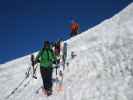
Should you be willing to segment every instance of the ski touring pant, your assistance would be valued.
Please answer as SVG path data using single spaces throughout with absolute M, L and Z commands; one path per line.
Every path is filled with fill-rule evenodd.
M 51 68 L 46 68 L 40 67 L 40 70 L 43 82 L 43 86 L 46 91 L 52 90 L 52 84 L 53 86 L 52 81 L 52 73 L 53 69 Z
M 78 32 L 72 32 L 70 33 L 71 37 L 72 37 L 78 34 Z

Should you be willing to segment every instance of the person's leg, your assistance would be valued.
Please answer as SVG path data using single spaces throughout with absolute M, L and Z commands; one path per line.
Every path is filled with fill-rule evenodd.
M 71 32 L 70 35 L 72 38 L 74 36 L 73 32 Z
M 40 66 L 40 70 L 43 83 L 43 86 L 46 91 L 47 88 L 47 80 L 46 76 L 47 74 L 47 70 L 41 67 Z
M 53 69 L 51 67 L 50 72 L 50 89 L 52 90 L 53 83 L 52 78 Z
M 74 33 L 74 37 L 75 36 L 78 34 L 76 30 Z
M 70 36 L 71 34 L 71 38 L 72 37 L 77 35 L 79 33 L 75 32 L 71 32 Z
M 52 79 L 52 72 L 53 72 L 52 68 L 49 68 L 48 73 L 48 84 L 49 82 L 48 86 L 48 90 L 52 93 L 52 84 L 53 86 Z
M 45 90 L 48 91 L 49 89 L 49 70 L 47 69 L 45 69 Z

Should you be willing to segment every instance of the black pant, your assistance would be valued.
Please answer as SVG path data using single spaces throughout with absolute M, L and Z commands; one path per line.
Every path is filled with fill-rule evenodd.
M 52 81 L 52 70 L 53 72 L 52 68 L 46 68 L 40 67 L 40 70 L 43 82 L 44 89 L 47 91 L 52 90 L 52 84 L 53 86 Z
M 70 33 L 71 37 L 72 37 L 78 34 L 78 32 L 72 32 Z

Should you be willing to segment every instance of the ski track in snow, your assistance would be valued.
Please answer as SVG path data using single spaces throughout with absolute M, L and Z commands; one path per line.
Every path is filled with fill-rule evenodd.
M 38 94 L 35 93 L 36 90 L 42 86 L 42 81 L 40 77 L 39 68 L 37 70 L 37 80 L 33 79 L 31 75 L 27 78 L 14 94 L 10 96 L 7 100 L 133 100 L 133 27 L 132 29 L 133 23 L 133 3 L 126 8 L 121 12 L 110 19 L 105 21 L 93 28 L 67 41 L 68 43 L 68 55 L 67 59 L 69 59 L 72 51 L 77 55 L 74 59 L 69 60 L 69 66 L 65 68 L 64 75 L 64 91 L 60 93 L 56 91 L 55 86 L 56 84 L 54 83 L 53 95 L 49 97 L 45 97 L 41 92 Z M 25 77 L 25 73 L 30 66 L 29 56 L 28 56 L 0 65 L 0 100 L 6 100 L 5 97 L 9 95 L 13 89 L 15 89 Z M 32 73 L 32 70 L 29 72 Z M 55 71 L 54 74 L 55 76 Z

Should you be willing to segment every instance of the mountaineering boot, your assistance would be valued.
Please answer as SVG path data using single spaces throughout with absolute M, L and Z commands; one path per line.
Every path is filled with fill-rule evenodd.
M 47 90 L 45 90 L 42 86 L 42 92 L 46 97 L 47 95 Z
M 47 96 L 53 95 L 52 94 L 52 89 L 49 89 L 47 92 Z

